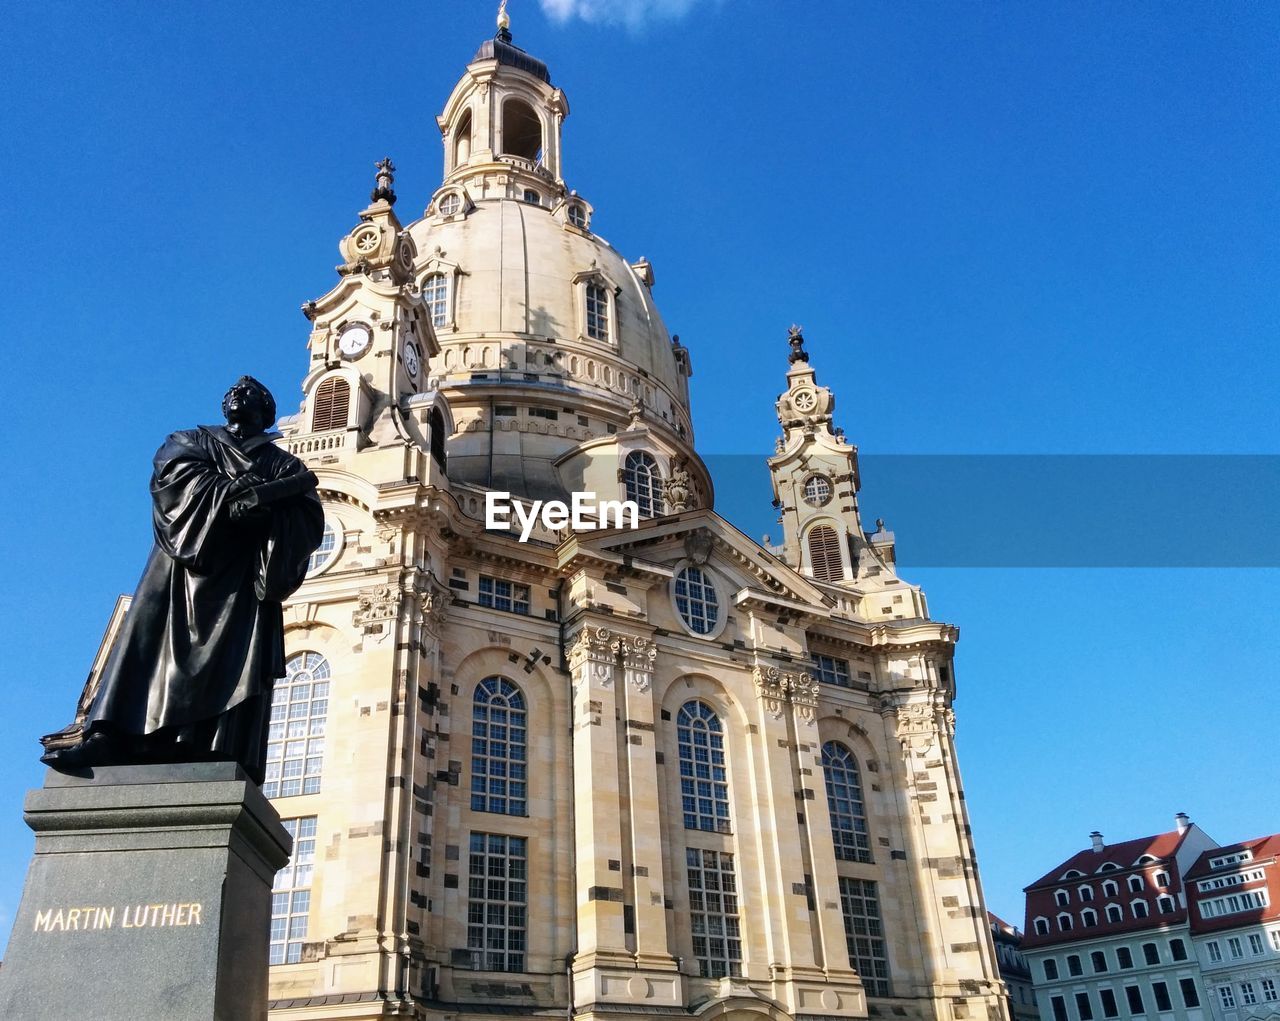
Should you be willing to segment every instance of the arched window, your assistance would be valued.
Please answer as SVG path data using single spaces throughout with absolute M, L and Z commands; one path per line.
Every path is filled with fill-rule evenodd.
M 839 581 L 844 579 L 844 568 L 841 555 L 839 538 L 834 528 L 827 525 L 817 525 L 810 529 L 807 539 L 813 576 L 819 580 L 828 581 Z
M 627 454 L 624 464 L 624 478 L 626 499 L 636 502 L 640 518 L 654 517 L 663 514 L 662 478 L 657 462 L 651 455 L 643 451 L 633 451 Z
M 519 689 L 505 678 L 494 676 L 486 679 L 477 686 L 473 701 L 471 810 L 525 816 L 527 803 L 527 714 L 525 700 Z
M 309 557 L 307 572 L 308 576 L 315 574 L 329 563 L 336 554 L 338 547 L 338 534 L 332 521 L 326 517 L 320 543 Z
M 300 652 L 287 661 L 285 679 L 275 684 L 268 733 L 266 772 L 262 790 L 268 798 L 316 793 L 320 790 L 329 692 L 330 665 L 323 656 L 315 652 Z
M 1062 913 L 1057 916 L 1058 929 L 1063 932 L 1071 931 L 1073 927 L 1073 920 L 1070 914 Z
M 588 282 L 585 289 L 586 311 L 585 322 L 587 336 L 594 340 L 606 341 L 610 340 L 610 310 L 609 306 L 610 298 L 608 290 L 600 283 Z
M 1054 894 L 1056 906 L 1068 906 L 1070 899 L 1069 894 L 1066 890 L 1058 889 Z
M 444 327 L 448 321 L 449 287 L 448 277 L 443 272 L 433 272 L 424 278 L 422 285 L 422 298 L 428 308 L 433 327 Z
M 542 124 L 536 112 L 527 102 L 513 97 L 506 100 L 502 107 L 502 150 L 504 154 L 512 155 L 536 162 L 541 159 L 542 149 Z
M 836 859 L 869 863 L 872 859 L 859 767 L 856 759 L 848 748 L 837 742 L 825 742 L 822 747 L 822 758 Z
M 1044 917 L 1038 917 L 1034 919 L 1033 925 L 1035 933 L 1042 936 L 1049 935 L 1050 927 L 1048 919 Z
M 1129 876 L 1127 882 L 1128 888 L 1130 892 L 1141 892 L 1144 888 L 1144 880 L 1140 875 Z
M 347 427 L 350 402 L 350 384 L 340 376 L 334 376 L 322 382 L 315 392 L 313 410 L 312 431 L 318 432 Z
M 1118 893 L 1118 884 L 1113 880 L 1105 880 L 1102 885 L 1103 897 L 1115 897 Z
M 443 471 L 446 467 L 446 447 L 445 422 L 443 414 L 438 407 L 432 409 L 428 418 L 430 433 L 429 441 L 431 454 L 433 458 Z
M 1105 910 L 1106 918 L 1109 923 L 1115 923 L 1123 920 L 1123 912 L 1120 906 L 1115 904 L 1108 904 Z
M 718 597 L 714 586 L 702 568 L 690 566 L 683 569 L 676 575 L 674 587 L 674 599 L 677 611 L 686 626 L 697 635 L 709 635 L 715 630 L 719 621 Z
M 1104 951 L 1093 951 L 1090 955 L 1092 968 L 1094 973 L 1104 973 L 1108 971 L 1107 960 Z
M 1090 908 L 1087 908 L 1081 911 L 1081 921 L 1083 927 L 1095 927 L 1098 923 L 1098 916 L 1096 911 Z
M 1135 899 L 1131 904 L 1131 911 L 1134 918 L 1139 919 L 1148 917 L 1149 912 L 1147 902 L 1142 899 Z
M 701 701 L 690 701 L 683 705 L 677 716 L 677 736 L 684 826 L 689 829 L 728 833 L 730 829 L 730 818 L 728 786 L 721 721 L 711 708 Z
M 472 117 L 469 109 L 463 116 L 456 129 L 454 139 L 455 167 L 466 163 L 470 157 L 472 145 Z
M 1157 898 L 1157 910 L 1161 913 L 1171 913 L 1175 911 L 1175 903 L 1173 897 L 1166 895 L 1162 895 Z

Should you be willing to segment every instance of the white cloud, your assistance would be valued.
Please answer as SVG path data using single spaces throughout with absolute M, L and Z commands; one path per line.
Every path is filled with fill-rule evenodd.
M 621 24 L 633 29 L 640 28 L 652 22 L 676 20 L 688 14 L 692 8 L 709 0 L 540 0 L 543 10 L 552 20 L 563 23 L 576 17 L 589 23 Z

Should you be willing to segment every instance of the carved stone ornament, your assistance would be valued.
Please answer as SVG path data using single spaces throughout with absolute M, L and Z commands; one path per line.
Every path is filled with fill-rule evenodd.
M 714 545 L 714 541 L 710 533 L 701 529 L 687 535 L 684 541 L 684 547 L 686 555 L 690 562 L 700 566 L 708 561 Z
M 653 672 L 657 654 L 656 644 L 650 639 L 642 636 L 631 636 L 621 635 L 613 644 L 613 649 L 621 654 L 626 680 L 640 692 L 647 692 L 651 685 Z
M 586 624 L 578 634 L 569 652 L 570 664 L 575 670 L 584 663 L 590 661 L 612 665 L 616 658 L 616 652 L 611 647 L 615 639 L 614 635 L 609 629 Z
M 681 460 L 675 463 L 668 478 L 664 482 L 664 490 L 663 495 L 667 512 L 675 514 L 681 513 L 689 509 L 692 492 L 692 488 L 689 474 L 685 469 L 685 462 Z
M 399 611 L 401 595 L 398 589 L 389 585 L 380 585 L 360 590 L 358 594 L 358 605 L 353 614 L 353 622 L 357 627 L 376 621 L 394 619 Z
M 918 753 L 926 752 L 935 745 L 941 733 L 945 732 L 949 736 L 954 734 L 955 715 L 949 706 L 935 705 L 930 702 L 916 702 L 896 707 L 897 736 L 905 751 L 909 749 Z
M 782 670 L 777 667 L 756 665 L 753 669 L 753 679 L 757 693 L 766 710 L 776 719 L 781 719 L 789 703 L 792 707 L 798 719 L 807 725 L 816 723 L 818 684 L 808 672 L 794 673 Z

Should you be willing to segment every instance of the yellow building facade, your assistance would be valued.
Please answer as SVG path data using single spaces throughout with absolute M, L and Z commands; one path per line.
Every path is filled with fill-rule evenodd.
M 762 548 L 713 511 L 713 482 L 694 446 L 689 401 L 690 352 L 668 334 L 653 299 L 654 267 L 627 260 L 592 231 L 592 205 L 566 185 L 560 130 L 570 106 L 542 62 L 514 46 L 505 26 L 477 52 L 442 109 L 443 179 L 423 216 L 405 227 L 396 216 L 391 166 L 382 167 L 372 201 L 343 240 L 337 285 L 303 308 L 312 326 L 300 413 L 281 421 L 281 442 L 318 474 L 327 530 L 307 581 L 285 608 L 289 676 L 276 687 L 266 790 L 296 840 L 293 860 L 275 883 L 270 1014 L 277 1021 L 384 1018 L 887 1018 L 1004 1020 L 1007 1016 L 981 894 L 953 741 L 954 627 L 930 618 L 922 592 L 897 577 L 891 533 L 861 527 L 857 451 L 833 425 L 834 395 L 819 383 L 798 329 L 778 347 L 780 440 L 769 463 L 784 529 L 781 546 Z M 582 492 L 637 504 L 637 526 L 574 530 L 542 520 L 522 542 L 519 528 L 486 528 L 486 494 L 502 491 L 525 506 Z

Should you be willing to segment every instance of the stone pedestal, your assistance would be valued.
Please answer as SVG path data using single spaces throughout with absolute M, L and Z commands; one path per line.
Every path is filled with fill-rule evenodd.
M 83 779 L 49 771 L 43 789 L 29 791 L 23 817 L 36 833 L 36 847 L 0 976 L 0 1017 L 14 1021 L 39 1021 L 83 1017 L 114 1021 L 266 1021 L 271 886 L 275 872 L 287 862 L 291 841 L 273 808 L 238 766 L 228 763 L 97 768 Z

